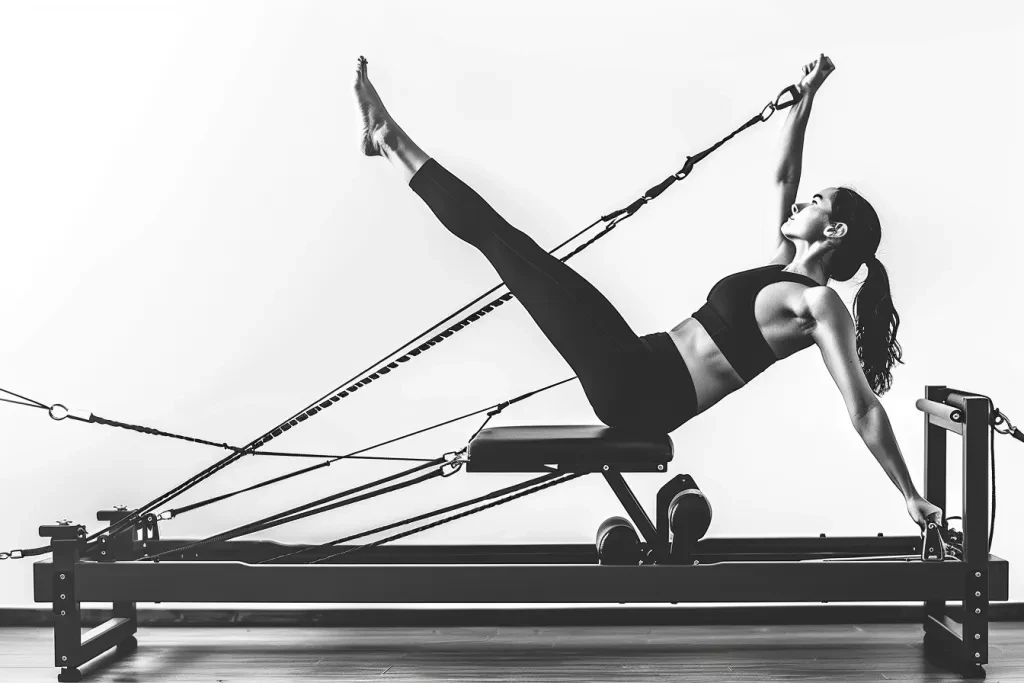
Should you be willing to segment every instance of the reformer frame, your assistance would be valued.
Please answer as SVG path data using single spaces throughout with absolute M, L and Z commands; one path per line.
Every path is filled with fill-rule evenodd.
M 226 541 L 153 562 L 137 559 L 182 547 L 188 541 L 160 539 L 156 517 L 148 514 L 136 528 L 113 537 L 101 536 L 99 544 L 84 554 L 85 527 L 68 523 L 40 528 L 40 534 L 52 539 L 53 558 L 34 564 L 34 600 L 54 606 L 55 666 L 62 668 L 58 681 L 81 681 L 80 667 L 112 647 L 124 653 L 136 648 L 137 602 L 370 603 L 621 603 L 924 602 L 925 651 L 946 666 L 982 677 L 988 658 L 989 602 L 1008 600 L 1009 562 L 988 553 L 988 486 L 992 405 L 987 397 L 931 385 L 917 406 L 925 415 L 924 497 L 945 510 L 947 481 L 946 432 L 962 436 L 964 556 L 925 562 L 927 537 L 882 537 L 707 538 L 697 541 L 685 564 L 601 565 L 594 544 L 405 546 L 376 546 L 355 554 L 333 557 L 318 565 L 254 564 L 292 550 L 309 549 L 308 560 L 334 555 L 347 547 L 320 548 L 263 541 Z M 655 530 L 619 472 L 603 472 L 639 530 Z M 80 602 L 113 602 L 113 618 L 83 636 Z M 130 513 L 122 509 L 99 512 L 97 519 L 115 524 Z M 956 622 L 946 611 L 946 602 L 962 603 L 963 622 Z

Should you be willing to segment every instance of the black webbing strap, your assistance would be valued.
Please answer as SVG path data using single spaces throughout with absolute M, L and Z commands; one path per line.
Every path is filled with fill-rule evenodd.
M 146 560 L 157 560 L 168 555 L 178 554 L 210 544 L 229 540 L 275 527 L 369 499 L 380 495 L 411 486 L 436 477 L 445 476 L 442 468 L 449 463 L 443 457 L 433 461 L 390 476 L 313 501 L 222 533 L 169 550 L 142 558 Z M 442 466 L 433 471 L 409 481 L 396 484 L 360 496 L 339 500 L 437 465 Z
M 308 564 L 320 563 L 333 558 L 386 544 L 436 527 L 506 503 L 511 501 L 572 480 L 588 474 L 588 472 L 581 472 L 564 475 L 560 475 L 556 478 L 521 491 L 479 507 L 391 536 L 364 545 L 349 549 L 309 562 Z
M 311 547 L 306 547 L 276 556 L 259 562 L 258 564 L 265 564 L 277 562 L 283 559 L 305 553 L 323 549 L 375 534 L 380 533 L 469 506 L 480 502 L 516 492 L 528 487 L 549 481 L 562 475 L 554 472 L 523 482 L 465 501 L 372 529 L 360 532 Z

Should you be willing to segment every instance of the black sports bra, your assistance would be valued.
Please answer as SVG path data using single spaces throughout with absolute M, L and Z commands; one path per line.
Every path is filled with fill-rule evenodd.
M 774 264 L 729 275 L 716 283 L 708 294 L 707 301 L 693 316 L 705 329 L 731 365 L 745 382 L 750 381 L 778 360 L 762 334 L 756 320 L 754 306 L 757 294 L 767 285 L 782 281 L 789 281 L 816 287 L 820 285 L 809 277 L 783 270 L 784 265 Z

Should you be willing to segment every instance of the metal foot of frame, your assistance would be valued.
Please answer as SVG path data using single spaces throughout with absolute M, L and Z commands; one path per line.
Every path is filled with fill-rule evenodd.
M 76 668 L 68 668 L 62 669 L 58 676 L 58 681 L 62 683 L 76 683 L 82 681 L 82 674 L 80 670 Z
M 128 655 L 136 651 L 138 647 L 138 642 L 136 636 L 131 636 L 116 646 L 116 652 L 118 656 Z
M 949 640 L 933 633 L 925 633 L 924 638 L 924 649 L 926 659 L 932 664 L 961 675 L 965 678 L 978 680 L 986 678 L 986 672 L 982 665 L 967 661 L 954 653 L 949 646 Z

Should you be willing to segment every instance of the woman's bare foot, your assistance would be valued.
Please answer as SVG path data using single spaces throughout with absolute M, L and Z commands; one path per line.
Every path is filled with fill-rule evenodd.
M 384 155 L 383 147 L 394 151 L 397 126 L 387 111 L 367 75 L 367 59 L 361 55 L 357 62 L 354 90 L 362 120 L 362 146 L 364 154 L 368 156 L 377 156 Z
M 413 141 L 388 113 L 367 75 L 367 59 L 361 55 L 358 60 L 354 85 L 354 90 L 362 120 L 362 137 L 361 142 L 364 154 L 368 156 L 383 156 L 401 172 L 407 183 L 430 157 Z

